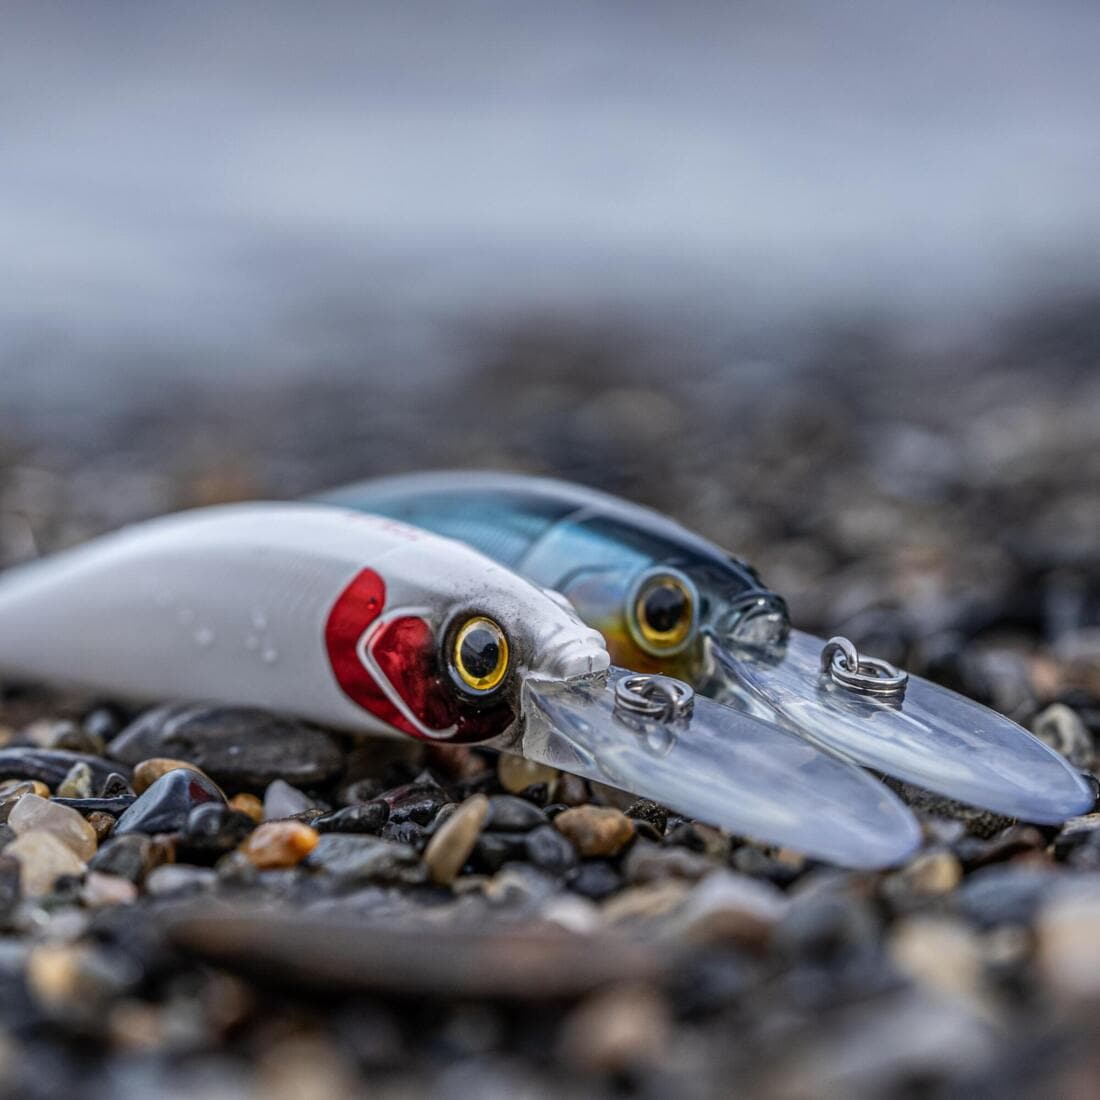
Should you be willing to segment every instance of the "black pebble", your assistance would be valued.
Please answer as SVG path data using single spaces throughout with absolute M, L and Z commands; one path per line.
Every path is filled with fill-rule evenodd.
M 479 837 L 473 853 L 472 861 L 479 870 L 495 874 L 505 863 L 525 859 L 527 852 L 526 843 L 527 833 L 514 833 L 497 832 L 484 833 Z
M 411 846 L 419 850 L 427 843 L 427 833 L 424 827 L 415 821 L 395 821 L 391 818 L 382 829 L 381 835 L 384 839 Z
M 577 854 L 571 842 L 551 825 L 544 825 L 529 832 L 526 837 L 526 851 L 528 859 L 536 866 L 554 873 L 563 873 L 573 869 L 577 863 Z
M 313 826 L 319 833 L 353 833 L 378 834 L 389 818 L 389 809 L 385 802 L 378 799 L 365 803 L 349 806 L 324 814 L 313 821 Z
M 101 784 L 114 772 L 129 774 L 129 769 L 122 768 L 97 756 L 57 749 L 41 749 L 24 746 L 10 746 L 0 750 L 0 775 L 12 778 L 40 780 L 52 788 L 58 786 L 66 777 L 74 764 L 82 762 L 87 764 L 92 772 L 93 782 Z
M 570 890 L 594 900 L 601 900 L 616 892 L 622 885 L 621 878 L 612 865 L 606 861 L 595 860 L 582 863 L 569 883 Z
M 136 833 L 131 835 L 112 837 L 103 844 L 89 862 L 90 869 L 108 874 L 117 875 L 135 883 L 141 883 L 149 867 L 153 843 L 145 836 Z
M 115 835 L 137 832 L 148 834 L 182 831 L 192 809 L 203 802 L 224 802 L 221 792 L 211 780 L 193 770 L 181 768 L 168 772 L 153 783 L 119 819 L 115 829 Z
M 540 808 L 521 798 L 509 795 L 494 795 L 489 800 L 489 812 L 485 827 L 489 831 L 497 832 L 518 831 L 527 831 L 546 824 L 548 818 Z

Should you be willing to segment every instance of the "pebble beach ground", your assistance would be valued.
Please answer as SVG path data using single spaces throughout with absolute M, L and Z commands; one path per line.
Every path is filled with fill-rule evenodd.
M 45 685 L 4 684 L 0 705 L 0 1094 L 15 1097 L 442 1097 L 876 1097 L 1094 1096 L 1100 1059 L 1100 813 L 1042 829 L 915 798 L 927 839 L 909 864 L 880 874 L 838 871 L 492 751 L 351 740 L 285 717 L 188 703 L 135 709 L 123 700 L 68 697 Z M 628 332 L 529 326 L 488 339 L 459 378 L 379 413 L 378 385 L 350 377 L 212 394 L 184 390 L 94 417 L 7 422 L 0 443 L 0 556 L 9 564 L 129 520 L 191 504 L 248 497 L 284 498 L 368 474 L 439 465 L 502 466 L 579 478 L 667 510 L 754 562 L 807 630 L 847 634 L 863 648 L 973 696 L 1032 729 L 1085 772 L 1096 767 L 1100 717 L 1100 335 L 1094 303 L 1025 317 L 992 342 L 934 357 L 904 350 L 876 325 L 827 335 L 790 361 L 731 355 L 674 369 Z

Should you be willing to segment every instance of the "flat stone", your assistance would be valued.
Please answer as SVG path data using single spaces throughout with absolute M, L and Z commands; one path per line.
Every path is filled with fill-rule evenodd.
M 261 824 L 247 839 L 242 846 L 243 853 L 257 868 L 266 869 L 293 867 L 302 861 L 318 844 L 320 836 L 315 830 L 299 822 L 291 821 L 279 821 Z
M 582 856 L 588 857 L 611 856 L 621 851 L 634 838 L 634 823 L 618 809 L 585 805 L 568 809 L 555 817 L 554 826 L 571 841 Z
M 490 800 L 481 794 L 473 796 L 462 803 L 433 835 L 424 853 L 423 859 L 431 880 L 439 885 L 449 885 L 470 857 L 490 810 Z
M 128 776 L 128 770 L 99 757 L 58 749 L 51 750 L 20 746 L 0 747 L 0 776 L 39 780 L 54 789 L 66 779 L 74 764 L 83 763 L 90 769 L 95 783 L 103 783 L 114 772 L 125 772 Z
M 145 712 L 109 744 L 111 758 L 131 765 L 152 757 L 169 757 L 194 763 L 218 783 L 229 788 L 262 789 L 277 778 L 298 785 L 312 786 L 334 780 L 345 766 L 342 746 L 332 735 L 290 718 L 276 716 L 260 710 L 205 705 L 177 704 Z
M 427 872 L 414 848 L 367 835 L 331 833 L 324 834 L 305 862 L 308 867 L 322 871 L 353 884 L 416 884 L 426 881 Z
M 530 786 L 542 783 L 552 786 L 560 774 L 557 770 L 510 753 L 501 753 L 498 759 L 497 772 L 501 785 L 505 790 L 513 794 L 518 794 Z
M 198 805 L 208 802 L 224 802 L 223 796 L 217 786 L 203 774 L 187 769 L 177 769 L 167 773 L 156 780 L 118 820 L 115 830 L 116 835 L 138 832 L 150 835 L 182 830 L 191 811 Z
M 4 854 L 18 860 L 20 865 L 20 881 L 23 894 L 29 897 L 36 897 L 50 894 L 55 887 L 58 879 L 64 876 L 81 876 L 85 870 L 85 864 L 68 845 L 52 832 L 33 830 L 21 835 L 4 849 Z
M 80 860 L 86 862 L 95 854 L 98 844 L 98 840 L 94 829 L 79 812 L 67 807 L 59 805 L 33 794 L 25 794 L 15 805 L 8 817 L 8 824 L 18 836 L 36 830 L 51 833 L 68 846 Z

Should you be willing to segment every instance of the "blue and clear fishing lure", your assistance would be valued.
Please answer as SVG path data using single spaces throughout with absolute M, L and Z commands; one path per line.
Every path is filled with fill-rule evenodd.
M 766 720 L 780 723 L 805 739 L 867 767 L 953 799 L 1029 821 L 1054 823 L 1088 810 L 1095 800 L 1089 784 L 1060 756 L 1010 720 L 962 696 L 858 653 L 847 639 L 822 640 L 791 628 L 785 601 L 763 584 L 753 568 L 659 513 L 580 486 L 547 479 L 497 473 L 438 472 L 367 481 L 322 495 L 323 501 L 391 517 L 467 543 L 537 583 L 566 595 L 584 621 L 601 632 L 617 665 L 676 677 Z

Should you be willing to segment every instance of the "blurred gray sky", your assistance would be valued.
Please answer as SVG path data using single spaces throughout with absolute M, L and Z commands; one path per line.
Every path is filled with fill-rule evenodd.
M 371 350 L 433 367 L 441 361 L 417 350 L 429 323 L 530 309 L 621 310 L 705 318 L 776 318 L 841 307 L 954 323 L 1023 297 L 1100 283 L 1100 4 L 987 2 L 714 4 L 512 3 L 502 4 L 100 3 L 7 5 L 0 37 L 0 372 L 9 394 L 32 387 L 42 396 L 62 376 L 109 380 L 116 368 L 197 373 L 349 365 Z

